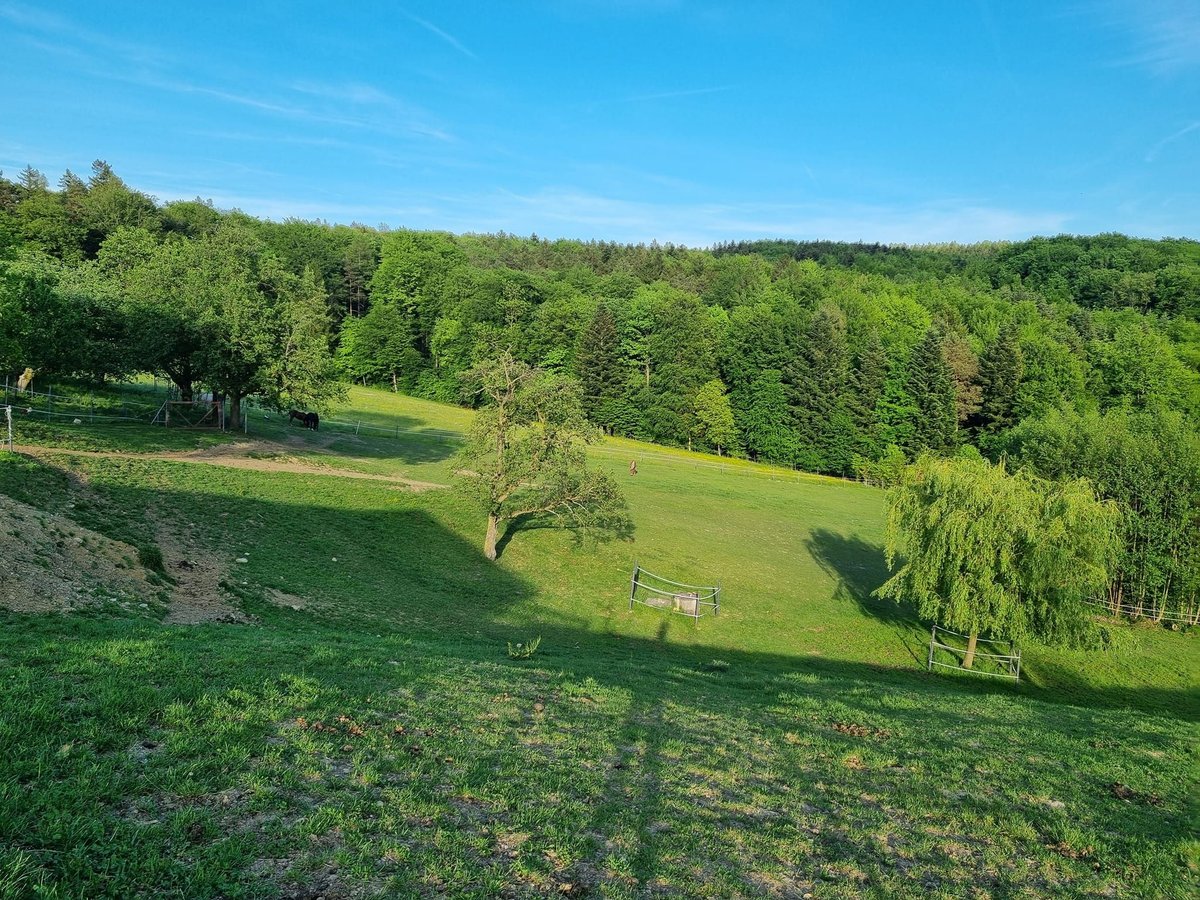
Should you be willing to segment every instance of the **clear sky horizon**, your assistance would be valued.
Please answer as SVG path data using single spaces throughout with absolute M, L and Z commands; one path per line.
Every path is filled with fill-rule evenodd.
M 1079 0 L 1065 3 L 983 0 L 930 4 L 599 0 L 512 3 L 205 3 L 0 2 L 0 167 L 9 178 L 31 164 L 55 182 L 67 168 L 86 177 L 92 159 L 105 158 L 130 185 L 165 201 L 199 197 L 258 216 L 399 227 L 705 246 L 727 240 L 782 238 L 916 243 L 1022 239 L 1036 234 L 1117 232 L 1146 237 L 1200 237 L 1200 0 Z

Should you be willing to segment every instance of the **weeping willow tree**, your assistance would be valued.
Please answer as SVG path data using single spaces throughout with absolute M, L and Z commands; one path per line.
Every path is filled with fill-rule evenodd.
M 1013 474 L 982 459 L 921 457 L 905 470 L 898 485 L 889 493 L 886 544 L 889 569 L 904 557 L 894 576 L 876 591 L 878 596 L 916 603 L 920 616 L 970 636 L 963 667 L 972 667 L 979 634 L 1015 640 L 1029 635 L 1051 641 L 1077 638 L 1088 624 L 1086 599 L 1104 590 L 1116 546 L 1117 509 L 1110 503 L 1099 501 L 1087 480 L 1049 481 L 1022 471 Z

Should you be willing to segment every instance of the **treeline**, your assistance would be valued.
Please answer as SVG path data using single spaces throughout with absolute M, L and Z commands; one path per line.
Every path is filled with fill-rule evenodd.
M 1185 240 L 1146 241 L 1115 235 L 1039 238 L 1024 242 L 920 247 L 777 241 L 722 245 L 711 249 L 387 230 L 299 221 L 268 222 L 194 201 L 161 205 L 126 185 L 102 162 L 86 182 L 67 172 L 55 190 L 33 169 L 0 181 L 0 362 L 8 372 L 23 368 L 101 380 L 152 370 L 172 378 L 184 393 L 197 384 L 237 397 L 259 393 L 269 402 L 317 406 L 337 392 L 335 375 L 439 400 L 461 402 L 463 373 L 508 349 L 524 363 L 579 379 L 588 417 L 614 434 L 738 455 L 812 471 L 878 480 L 922 451 L 1009 454 L 1052 474 L 1086 475 L 1126 509 L 1129 556 L 1113 589 L 1114 606 L 1133 601 L 1158 611 L 1194 608 L 1200 575 L 1200 488 L 1194 427 L 1200 404 L 1200 242 Z M 1139 459 L 1136 479 L 1118 462 Z M 1162 482 L 1185 486 L 1167 498 Z

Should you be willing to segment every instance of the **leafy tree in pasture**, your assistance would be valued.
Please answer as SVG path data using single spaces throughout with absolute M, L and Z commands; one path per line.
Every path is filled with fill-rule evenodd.
M 141 370 L 164 374 L 176 385 L 182 400 L 192 401 L 200 367 L 198 353 L 211 338 L 207 333 L 196 310 L 180 295 L 180 285 L 187 281 L 189 268 L 193 264 L 192 244 L 173 234 L 161 243 L 146 229 L 118 227 L 99 249 L 96 270 L 121 297 L 129 348 L 139 361 Z
M 703 385 L 697 393 L 695 399 L 695 424 L 693 428 L 694 435 L 706 444 L 716 448 L 719 457 L 724 450 L 738 449 L 739 437 L 728 395 L 722 382 L 718 379 L 713 379 Z
M 192 358 L 194 378 L 230 400 L 230 425 L 236 428 L 241 422 L 241 403 L 248 394 L 260 394 L 269 403 L 280 406 L 294 402 L 319 408 L 343 389 L 333 376 L 329 347 L 329 321 L 326 313 L 317 314 L 314 298 L 325 296 L 317 277 L 297 278 L 258 242 L 252 231 L 240 225 L 230 224 L 196 240 L 175 240 L 179 272 L 173 283 L 173 303 L 186 312 L 187 319 L 203 337 Z
M 1028 636 L 1049 641 L 1074 639 L 1082 635 L 1088 624 L 1087 600 L 1105 590 L 1116 543 L 1117 510 L 1112 504 L 1099 501 L 1087 480 L 1048 481 L 1022 471 L 1010 475 L 1003 464 L 993 465 L 981 459 L 939 459 L 925 454 L 903 472 L 899 484 L 889 493 L 886 538 L 887 560 L 896 573 L 876 592 L 880 596 L 914 604 L 922 617 L 970 636 L 963 666 L 971 669 L 980 634 L 1015 640 Z
M 500 534 L 533 519 L 554 519 L 566 528 L 602 533 L 624 533 L 630 526 L 623 497 L 613 478 L 606 473 L 587 469 L 586 446 L 600 438 L 598 430 L 589 425 L 583 413 L 579 387 L 573 380 L 541 372 L 504 352 L 496 359 L 481 364 L 465 375 L 470 391 L 484 402 L 476 415 L 459 461 L 466 471 L 459 484 L 479 500 L 487 516 L 483 555 L 490 560 L 496 559 Z
M 980 359 L 980 379 L 982 390 L 982 401 L 980 411 L 980 418 L 984 432 L 994 433 L 1006 430 L 1015 424 L 1020 384 L 1024 369 L 1024 362 L 1016 326 L 1011 324 L 1002 329 L 996 341 L 986 348 Z
M 117 320 L 111 293 L 94 291 L 72 268 L 38 250 L 25 250 L 0 261 L 0 346 L 4 346 L 10 371 L 31 367 L 44 376 L 117 375 L 127 373 L 114 361 L 118 355 L 126 366 L 131 359 L 120 342 L 115 327 Z
M 592 421 L 611 430 L 613 422 L 607 418 L 614 412 L 614 402 L 620 398 L 625 377 L 620 354 L 620 341 L 615 319 L 609 307 L 602 303 L 597 308 L 588 325 L 579 336 L 575 357 L 576 373 L 582 386 L 584 409 Z

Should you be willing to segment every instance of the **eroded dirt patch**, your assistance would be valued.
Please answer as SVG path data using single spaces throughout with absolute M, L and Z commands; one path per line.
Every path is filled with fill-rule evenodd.
M 149 610 L 160 601 L 160 591 L 148 581 L 146 573 L 138 563 L 138 554 L 135 548 L 80 526 L 63 516 L 43 511 L 0 494 L 0 606 L 22 612 L 65 612 L 115 601 L 125 608 Z
M 201 545 L 183 523 L 167 521 L 159 514 L 153 518 L 157 543 L 162 553 L 165 569 L 174 581 L 170 596 L 170 606 L 163 623 L 180 625 L 197 624 L 208 622 L 246 622 L 250 620 L 232 601 L 222 585 L 229 570 L 229 563 L 215 552 Z

